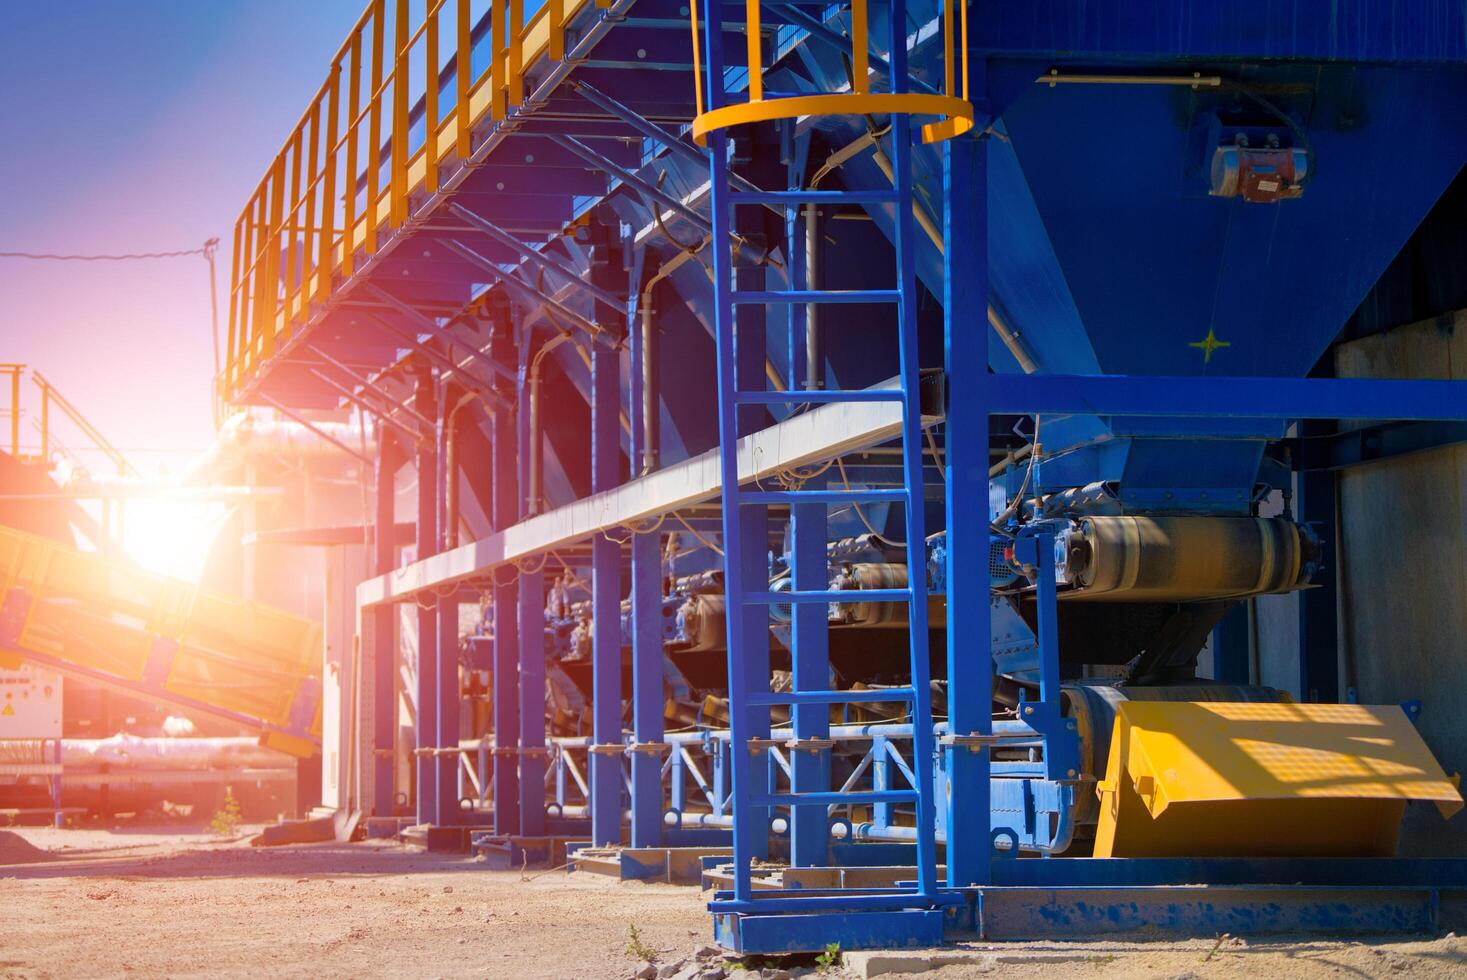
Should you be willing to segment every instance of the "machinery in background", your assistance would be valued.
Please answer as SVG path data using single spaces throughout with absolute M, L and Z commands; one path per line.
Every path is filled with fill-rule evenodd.
M 20 441 L 23 365 L 6 365 L 11 374 L 12 445 L 0 458 L 0 691 L 0 807 L 16 815 L 138 812 L 167 806 L 176 812 L 213 813 L 227 785 L 248 814 L 263 818 L 297 811 L 298 760 L 315 759 L 321 752 L 321 628 L 316 622 L 142 569 L 122 547 L 127 502 L 157 494 L 210 494 L 219 474 L 207 472 L 236 452 L 239 423 L 228 425 L 216 449 L 197 463 L 186 486 L 150 483 L 44 378 L 34 375 L 42 400 L 39 415 L 40 451 L 24 451 Z M 52 412 L 65 418 L 118 466 L 118 476 L 93 477 L 53 429 Z M 277 439 L 271 455 L 292 451 Z M 81 505 L 87 499 L 101 502 L 94 510 Z M 308 782 L 300 799 L 313 795 Z

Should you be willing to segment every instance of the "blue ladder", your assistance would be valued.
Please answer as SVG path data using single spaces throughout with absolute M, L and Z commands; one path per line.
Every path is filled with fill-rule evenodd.
M 939 894 L 936 859 L 935 745 L 930 689 L 921 417 L 920 412 L 912 158 L 913 123 L 909 112 L 891 111 L 892 189 L 876 191 L 750 190 L 748 181 L 730 173 L 728 130 L 719 124 L 700 134 L 709 151 L 713 266 L 728 660 L 734 847 L 733 889 L 709 904 L 714 914 L 918 912 L 932 919 L 945 897 Z M 737 444 L 753 424 L 750 406 L 787 406 L 874 401 L 894 402 L 900 408 L 901 489 L 745 489 L 740 486 Z M 739 328 L 763 330 L 763 317 L 739 317 L 740 310 L 769 306 L 850 303 L 891 306 L 901 364 L 896 387 L 858 390 L 740 388 Z M 811 289 L 806 281 L 791 281 L 785 290 L 749 289 L 748 266 L 735 269 L 734 208 L 771 207 L 790 213 L 812 204 L 888 204 L 896 211 L 894 286 L 856 290 Z M 770 808 L 790 807 L 793 825 L 815 809 L 824 832 L 827 806 L 909 804 L 915 812 L 917 862 L 915 887 L 798 892 L 753 890 L 752 864 L 767 844 Z M 771 693 L 767 624 L 771 605 L 791 603 L 798 621 L 803 609 L 817 616 L 823 632 L 828 603 L 852 600 L 854 594 L 863 602 L 904 602 L 908 607 L 910 684 L 880 691 L 830 690 L 828 652 L 821 670 L 801 670 L 800 628 L 792 630 L 793 692 Z M 773 792 L 766 752 L 771 749 L 769 707 L 779 705 L 793 708 L 796 739 L 791 752 L 820 752 L 818 730 L 828 724 L 829 705 L 895 702 L 908 708 L 913 734 L 910 789 L 829 790 L 827 764 L 823 791 Z M 842 592 L 825 588 L 824 508 L 878 502 L 902 506 L 906 520 L 907 587 Z M 771 591 L 766 576 L 767 507 L 787 504 L 795 521 L 814 512 L 822 538 L 813 557 L 807 535 L 803 570 L 797 553 L 792 591 Z M 722 3 L 703 3 L 708 94 L 708 117 L 730 105 L 722 60 Z M 890 52 L 891 92 L 882 94 L 894 107 L 909 93 L 906 50 Z M 895 0 L 889 5 L 889 37 L 905 37 L 905 3 Z M 757 5 L 749 4 L 747 32 L 758 36 Z M 787 118 L 772 107 L 760 120 Z M 864 53 L 864 22 L 856 33 Z M 852 4 L 864 19 L 864 2 Z M 753 383 L 746 365 L 744 384 Z

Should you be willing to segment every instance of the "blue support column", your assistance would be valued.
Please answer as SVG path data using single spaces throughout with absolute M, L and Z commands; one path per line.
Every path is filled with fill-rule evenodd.
M 372 813 L 377 816 L 392 816 L 395 810 L 395 764 L 400 653 L 395 626 L 399 611 L 397 606 L 382 603 L 366 612 L 372 621 L 371 649 L 365 652 L 370 658 L 372 701 L 371 709 L 372 725 L 369 761 L 372 771 Z M 391 572 L 397 565 L 395 476 L 405 454 L 394 437 L 384 431 L 380 436 L 375 475 L 374 570 L 379 576 Z
M 542 836 L 545 832 L 544 784 L 546 768 L 544 585 L 544 569 L 531 573 L 520 573 L 518 587 L 518 599 L 520 730 L 519 780 L 520 786 L 520 832 L 526 836 Z
M 419 606 L 417 613 L 418 648 L 416 742 L 419 750 L 436 748 L 438 740 L 437 719 L 438 696 L 437 657 L 438 617 L 434 606 Z M 437 552 L 437 467 L 436 448 L 431 437 L 419 441 L 417 452 L 418 499 L 417 518 L 417 552 L 419 560 Z M 420 752 L 416 760 L 417 779 L 416 816 L 419 824 L 438 824 L 437 764 L 434 756 Z M 420 415 L 429 419 L 437 418 L 437 401 L 431 369 L 424 368 L 417 377 L 414 409 Z
M 614 845 L 621 842 L 622 802 L 622 754 L 612 748 L 622 743 L 621 561 L 620 545 L 603 533 L 592 537 L 593 693 L 593 744 L 589 760 L 593 845 Z M 620 451 L 619 359 L 615 350 L 598 341 L 592 348 L 592 435 L 591 446 L 592 492 L 608 490 L 617 483 Z
M 734 349 L 736 386 L 743 391 L 766 388 L 768 308 L 761 303 L 738 304 L 734 311 Z M 745 623 L 741 655 L 747 666 L 747 691 L 768 692 L 770 684 L 770 607 L 752 602 L 741 607 L 729 602 L 727 616 L 740 615 Z M 743 581 L 746 588 L 765 590 L 769 579 L 769 527 L 767 506 L 742 506 L 740 525 L 742 537 L 737 551 L 744 563 Z M 735 828 L 735 834 L 746 833 L 749 856 L 758 859 L 769 857 L 769 823 L 773 815 L 768 808 L 750 807 L 744 829 Z M 757 292 L 769 288 L 766 266 L 755 261 L 750 255 L 734 255 L 734 288 L 739 291 Z M 743 131 L 753 143 L 751 169 L 756 182 L 764 186 L 772 168 L 767 165 L 772 148 L 766 141 L 774 134 L 760 126 Z M 771 780 L 775 769 L 767 752 L 750 752 L 739 744 L 734 750 L 749 754 L 749 785 L 759 793 L 775 792 Z M 747 435 L 768 426 L 771 418 L 766 405 L 743 405 L 737 409 L 738 435 Z M 750 240 L 758 240 L 764 231 L 763 218 L 756 207 L 735 207 L 733 219 L 734 229 Z M 748 726 L 743 739 L 768 739 L 771 731 L 771 714 L 768 706 L 752 706 L 747 709 Z
M 513 573 L 508 569 L 496 569 L 492 611 L 493 622 L 492 719 L 495 749 L 493 771 L 493 830 L 498 835 L 520 834 L 520 810 L 518 776 L 519 722 L 519 668 L 520 646 L 517 624 L 519 593 Z M 493 524 L 498 530 L 513 525 L 519 515 L 518 434 L 514 416 L 500 408 L 493 416 Z
M 633 536 L 631 544 L 631 577 L 634 738 L 639 747 L 631 753 L 631 844 L 634 848 L 659 846 L 663 840 L 662 753 L 652 746 L 660 746 L 664 735 L 664 660 L 662 634 L 661 536 L 655 532 Z
M 797 603 L 792 606 L 792 682 L 794 691 L 832 689 L 828 644 L 828 608 L 821 604 Z M 792 585 L 796 591 L 814 591 L 829 588 L 826 547 L 828 517 L 825 503 L 791 505 Z M 822 804 L 792 807 L 791 836 L 791 865 L 804 867 L 826 864 L 828 853 L 828 811 Z M 792 750 L 790 757 L 794 793 L 830 791 L 830 748 Z M 793 706 L 792 719 L 796 741 L 827 739 L 829 735 L 829 705 L 806 704 Z
M 1297 476 L 1296 502 L 1298 519 L 1312 526 L 1320 539 L 1320 569 L 1312 580 L 1317 587 L 1298 592 L 1300 657 L 1299 694 L 1301 701 L 1309 703 L 1334 703 L 1340 700 L 1338 657 L 1338 615 L 1336 582 L 1337 498 L 1337 470 L 1301 471 Z M 1302 432 L 1309 433 L 1325 423 L 1301 423 Z
M 658 846 L 664 840 L 661 743 L 664 736 L 664 654 L 662 634 L 662 576 L 661 535 L 654 532 L 634 535 L 631 542 L 632 690 L 633 735 L 636 746 L 630 755 L 631 801 L 630 843 L 634 847 Z M 646 473 L 655 467 L 659 445 L 649 445 L 646 408 L 647 384 L 655 384 L 657 344 L 648 345 L 640 328 L 637 302 L 645 288 L 641 285 L 655 270 L 644 270 L 645 250 L 636 250 L 629 278 L 627 328 L 630 340 L 629 377 L 630 382 L 631 458 L 633 465 Z M 660 398 L 651 410 L 660 411 Z M 650 365 L 651 371 L 643 371 L 644 362 Z
M 437 604 L 436 666 L 438 686 L 437 709 L 437 744 L 441 747 L 456 747 L 460 737 L 460 697 L 458 616 L 459 608 L 456 597 L 443 597 Z M 450 524 L 457 520 L 456 503 L 450 506 L 449 501 L 457 501 L 460 475 L 455 453 L 453 426 L 455 426 L 453 389 L 445 386 L 440 427 L 440 458 L 442 486 L 438 542 L 439 551 L 454 546 L 457 529 Z M 463 822 L 459 790 L 461 762 L 457 752 L 437 757 L 437 822 L 441 825 L 455 825 Z
M 1225 614 L 1212 631 L 1213 679 L 1226 683 L 1245 685 L 1250 683 L 1250 660 L 1248 610 L 1248 601 L 1239 601 Z
M 969 135 L 943 143 L 945 267 L 944 308 L 944 367 L 948 380 L 945 430 L 947 558 L 947 653 L 949 730 L 955 736 L 992 734 L 992 667 L 990 639 L 990 583 L 987 567 L 988 539 L 988 409 L 984 392 L 988 366 L 986 214 L 986 144 Z M 972 744 L 947 746 L 943 757 L 949 784 L 945 825 L 949 828 L 946 852 L 947 882 L 951 887 L 989 883 L 990 761 L 987 746 Z
M 460 681 L 458 667 L 458 602 L 444 597 L 437 604 L 436 672 L 438 684 L 437 711 L 437 744 L 441 747 L 458 746 L 460 734 Z M 462 823 L 457 775 L 462 764 L 457 753 L 441 755 L 437 758 L 437 823 L 446 826 Z

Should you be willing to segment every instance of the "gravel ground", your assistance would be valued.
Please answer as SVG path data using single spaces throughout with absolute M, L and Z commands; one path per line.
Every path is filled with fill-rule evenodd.
M 696 972 L 695 950 L 707 943 L 711 926 L 699 895 L 688 887 L 622 882 L 590 874 L 494 872 L 466 857 L 423 854 L 391 843 L 325 844 L 266 849 L 169 828 L 106 831 L 17 828 L 0 831 L 0 977 L 486 977 L 627 978 L 644 965 L 625 951 L 630 925 L 666 968 L 687 960 L 686 975 Z M 1450 935 L 1427 941 L 1224 941 L 1124 943 L 1013 944 L 963 947 L 979 961 L 932 970 L 925 975 L 944 980 L 998 973 L 1008 977 L 1165 978 L 1254 976 L 1271 980 L 1333 976 L 1467 977 L 1467 941 Z M 704 958 L 703 966 L 737 975 L 741 965 Z M 778 965 L 796 976 L 814 971 L 787 961 Z M 857 975 L 838 968 L 829 977 Z

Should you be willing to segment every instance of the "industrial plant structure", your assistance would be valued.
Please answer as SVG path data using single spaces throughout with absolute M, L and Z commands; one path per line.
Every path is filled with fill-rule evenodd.
M 496 866 L 540 864 L 712 885 L 713 936 L 739 953 L 939 944 L 950 936 L 1032 937 L 1154 928 L 1191 932 L 1433 929 L 1467 887 L 1455 768 L 1466 764 L 1460 451 L 1467 438 L 1461 222 L 1467 207 L 1467 7 L 1449 0 L 1131 4 L 1033 0 L 748 0 L 746 5 L 670 0 L 373 0 L 355 24 L 235 224 L 221 405 L 334 466 L 330 508 L 297 507 L 239 533 L 279 568 L 313 553 L 325 583 L 311 618 L 207 609 L 199 596 L 83 594 L 102 558 L 19 532 L 0 535 L 4 631 L 36 595 L 64 595 L 145 624 L 49 648 L 33 619 L 4 641 L 22 659 L 85 674 L 95 644 L 133 643 L 126 685 L 228 720 L 322 765 L 321 804 L 337 834 L 415 835 L 435 847 L 471 847 Z M 200 639 L 157 611 L 176 607 L 228 628 Z M 220 702 L 229 670 L 265 686 L 249 703 Z

